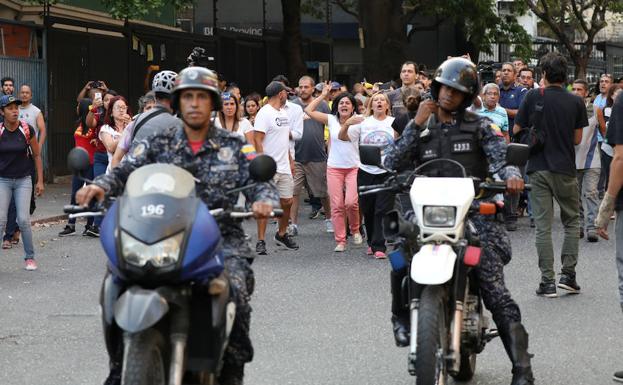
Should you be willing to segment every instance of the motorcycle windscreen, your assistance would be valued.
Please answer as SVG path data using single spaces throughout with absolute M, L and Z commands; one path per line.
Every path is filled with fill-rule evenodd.
M 120 200 L 119 223 L 120 229 L 148 246 L 185 230 L 193 220 L 197 204 L 194 177 L 184 169 L 168 164 L 151 164 L 135 170 L 128 178 L 124 195 Z
M 438 245 L 426 244 L 413 257 L 411 265 L 411 277 L 416 283 L 426 285 L 433 285 L 442 284 L 448 281 L 453 276 L 455 263 L 457 256 L 450 245 Z

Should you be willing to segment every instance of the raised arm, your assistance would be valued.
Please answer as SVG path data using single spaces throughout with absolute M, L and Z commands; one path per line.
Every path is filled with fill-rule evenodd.
M 305 108 L 304 112 L 313 119 L 323 124 L 328 125 L 328 114 L 321 112 L 316 110 L 330 92 L 331 86 L 328 82 L 325 82 L 323 88 L 322 93 L 309 104 Z

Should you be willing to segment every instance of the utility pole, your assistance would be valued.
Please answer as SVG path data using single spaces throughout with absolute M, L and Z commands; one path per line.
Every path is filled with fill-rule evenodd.
M 212 2 L 213 8 L 213 36 L 216 36 L 217 32 L 217 0 L 213 0 Z

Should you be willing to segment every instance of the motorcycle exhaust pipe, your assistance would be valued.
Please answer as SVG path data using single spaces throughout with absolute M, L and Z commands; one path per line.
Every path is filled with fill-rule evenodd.
M 458 373 L 460 369 L 460 355 L 461 337 L 463 321 L 463 305 L 462 301 L 456 301 L 456 306 L 455 310 L 454 315 L 451 346 L 451 365 L 448 372 L 454 373 Z

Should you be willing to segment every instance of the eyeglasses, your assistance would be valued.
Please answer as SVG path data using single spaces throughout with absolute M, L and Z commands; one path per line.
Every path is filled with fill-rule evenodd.
M 128 107 L 126 106 L 114 106 L 113 110 L 118 111 L 127 111 Z
M 499 96 L 499 93 L 497 92 L 486 92 L 485 95 L 490 96 Z

